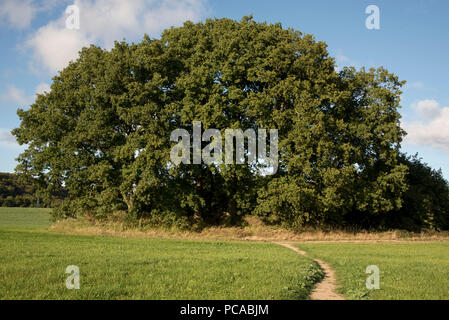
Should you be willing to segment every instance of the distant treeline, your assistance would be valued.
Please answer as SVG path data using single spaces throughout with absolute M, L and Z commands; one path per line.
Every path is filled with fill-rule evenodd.
M 36 187 L 32 180 L 27 181 L 27 179 L 20 178 L 14 173 L 0 173 L 0 205 L 4 207 L 51 207 L 63 200 L 65 196 L 65 192 L 53 193 L 50 198 L 39 197 L 36 192 Z

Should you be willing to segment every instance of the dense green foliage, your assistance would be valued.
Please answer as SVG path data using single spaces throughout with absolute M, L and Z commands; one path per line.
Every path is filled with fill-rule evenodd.
M 434 170 L 421 160 L 418 155 L 410 156 L 400 153 L 397 161 L 407 167 L 407 173 L 405 177 L 405 182 L 407 187 L 406 191 L 402 194 L 401 201 L 402 205 L 399 209 L 390 211 L 383 215 L 379 215 L 369 212 L 363 215 L 356 211 L 348 214 L 345 220 L 347 226 L 368 229 L 402 229 L 410 231 L 418 232 L 424 229 L 437 230 L 449 230 L 449 186 L 448 181 L 444 179 L 441 170 Z
M 400 162 L 408 166 L 408 173 L 406 177 L 408 188 L 403 197 L 403 205 L 400 210 L 392 213 L 393 217 L 384 223 L 389 227 L 394 228 L 401 228 L 414 231 L 418 231 L 422 228 L 448 230 L 449 228 L 449 186 L 448 181 L 443 178 L 441 170 L 434 170 L 421 160 L 418 155 L 406 157 L 405 155 L 401 155 Z
M 9 173 L 0 173 L 0 205 L 6 207 L 26 207 L 33 206 L 37 205 L 37 200 L 35 196 L 35 192 L 36 188 L 32 183 L 25 183 L 23 184 L 19 183 L 17 175 Z
M 62 200 L 65 195 L 63 189 L 56 193 L 55 192 L 51 193 L 49 197 L 40 197 L 33 182 L 29 177 L 23 178 L 11 173 L 0 173 L 0 206 L 7 207 L 50 207 L 55 205 Z
M 449 262 L 447 255 L 449 248 L 449 242 L 445 241 L 425 242 L 404 242 L 389 243 L 382 242 L 374 243 L 303 243 L 297 247 L 304 250 L 312 257 L 324 260 L 336 271 L 337 283 L 340 287 L 340 292 L 348 299 L 393 300 L 449 300 L 449 280 L 447 273 Z M 379 289 L 370 290 L 366 288 L 366 280 L 372 273 L 366 274 L 366 268 L 371 265 L 378 266 L 380 273 Z
M 401 196 L 407 188 L 405 177 L 408 168 L 398 161 L 398 149 L 404 132 L 399 125 L 399 107 L 401 80 L 383 68 L 357 71 L 352 67 L 336 72 L 335 60 L 328 55 L 325 43 L 315 41 L 313 37 L 291 29 L 285 30 L 280 24 L 270 25 L 246 17 L 239 22 L 227 19 L 217 19 L 195 24 L 186 21 L 183 27 L 165 30 L 160 39 L 145 38 L 138 44 L 118 43 L 109 51 L 93 46 L 82 50 L 78 58 L 53 78 L 50 92 L 39 96 L 29 110 L 18 110 L 22 125 L 13 131 L 19 142 L 28 144 L 26 151 L 20 156 L 17 170 L 21 175 L 34 177 L 39 183 L 38 190 L 44 194 L 65 187 L 69 193 L 68 199 L 55 212 L 56 216 L 75 216 L 88 213 L 97 217 L 106 217 L 116 210 L 124 210 L 131 219 L 159 216 L 199 223 L 239 223 L 244 215 L 254 212 L 268 221 L 296 226 L 312 225 L 345 225 L 362 217 L 387 217 L 388 213 L 401 208 Z M 203 129 L 216 128 L 223 132 L 228 128 L 279 129 L 279 171 L 273 176 L 259 176 L 257 168 L 249 165 L 170 165 L 171 130 L 182 128 L 192 132 L 192 122 L 202 121 Z
M 42 209 L 15 208 L 16 224 L 12 219 L 11 208 L 0 208 L 0 249 L 1 253 L 0 276 L 0 299 L 307 299 L 313 285 L 323 277 L 322 270 L 311 260 L 277 244 L 246 242 L 225 242 L 111 237 L 95 236 L 80 236 L 56 234 L 42 229 L 36 231 L 36 225 L 48 225 L 49 214 L 44 215 Z M 77 265 L 80 270 L 80 290 L 68 290 L 65 286 L 66 279 L 69 275 L 64 272 L 69 265 Z M 29 225 L 24 225 L 26 214 Z

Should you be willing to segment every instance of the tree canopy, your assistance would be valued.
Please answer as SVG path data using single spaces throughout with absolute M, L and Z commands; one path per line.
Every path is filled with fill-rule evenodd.
M 300 226 L 307 224 L 348 224 L 348 217 L 385 217 L 401 207 L 402 196 L 406 189 L 407 166 L 399 161 L 399 148 L 404 132 L 400 127 L 399 107 L 402 81 L 384 68 L 357 71 L 353 67 L 337 71 L 334 57 L 330 57 L 324 42 L 316 41 L 313 36 L 275 24 L 257 23 L 250 17 L 244 17 L 240 22 L 228 19 L 209 19 L 202 23 L 187 22 L 181 27 L 165 30 L 159 40 L 146 37 L 139 43 L 116 42 L 110 51 L 93 45 L 80 51 L 79 58 L 55 75 L 49 92 L 40 94 L 28 110 L 17 110 L 22 126 L 12 131 L 19 142 L 29 146 L 19 157 L 18 173 L 36 178 L 41 192 L 51 192 L 63 186 L 69 193 L 63 204 L 54 211 L 57 216 L 76 216 L 88 213 L 101 218 L 119 210 L 126 211 L 129 218 L 166 217 L 210 224 L 238 223 L 244 215 L 255 213 L 268 221 Z M 192 132 L 192 121 L 201 121 L 203 130 L 214 127 L 222 132 L 227 128 L 277 129 L 279 138 L 279 168 L 275 175 L 259 175 L 250 164 L 170 164 L 170 151 L 174 144 L 170 139 L 170 133 L 177 128 Z

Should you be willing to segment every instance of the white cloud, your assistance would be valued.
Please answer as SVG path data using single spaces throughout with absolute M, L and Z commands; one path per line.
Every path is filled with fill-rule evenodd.
M 18 144 L 15 137 L 11 134 L 11 130 L 9 129 L 4 128 L 0 128 L 0 147 L 5 148 L 22 149 L 25 147 Z
M 36 88 L 35 90 L 36 94 L 41 94 L 45 92 L 49 92 L 50 90 L 50 85 L 47 83 L 40 83 Z
M 117 0 L 75 0 L 74 4 L 78 6 L 80 11 L 80 29 L 70 30 L 65 27 L 66 13 L 62 12 L 60 18 L 50 22 L 36 31 L 25 44 L 32 50 L 34 59 L 41 67 L 53 73 L 65 67 L 70 60 L 76 59 L 78 52 L 82 47 L 93 43 L 108 48 L 112 48 L 114 40 L 121 41 L 124 37 L 128 40 L 141 39 L 144 33 L 154 36 L 158 36 L 162 30 L 174 25 L 181 25 L 185 20 L 197 21 L 202 17 L 205 11 L 204 0 L 131 0 L 127 1 Z
M 70 0 L 0 0 L 0 25 L 2 21 L 6 25 L 11 28 L 20 29 L 24 29 L 30 26 L 32 20 L 36 17 L 38 13 L 43 12 L 47 12 L 57 6 L 68 4 L 74 1 Z
M 412 108 L 417 112 L 419 116 L 425 118 L 426 120 L 430 120 L 434 119 L 439 116 L 442 110 L 439 105 L 439 104 L 436 100 L 426 99 L 427 100 L 422 100 L 417 103 L 412 105 Z
M 67 65 L 69 61 L 76 59 L 79 50 L 84 46 L 88 45 L 89 41 L 84 36 L 84 35 L 74 30 L 65 29 L 62 19 L 51 23 L 41 28 L 27 41 L 27 45 L 32 48 L 35 63 L 40 67 L 54 73 Z
M 417 82 L 413 82 L 409 84 L 407 82 L 406 87 L 406 88 L 415 89 L 420 89 L 424 88 L 424 83 L 420 81 L 415 81 Z
M 0 95 L 0 101 L 12 104 L 16 104 L 21 107 L 29 105 L 33 103 L 35 99 L 35 95 L 27 96 L 24 90 L 18 88 L 13 85 L 7 85 L 7 91 L 1 94 Z M 43 83 L 38 84 L 35 90 L 35 94 L 41 94 L 45 92 L 45 91 L 50 92 L 50 85 L 47 83 L 41 82 Z
M 337 72 L 341 70 L 346 66 L 350 67 L 352 66 L 358 69 L 360 68 L 360 64 L 357 62 L 351 59 L 343 54 L 343 50 L 337 48 L 335 58 L 336 66 L 336 70 Z
M 23 29 L 29 26 L 38 9 L 34 4 L 32 0 L 2 0 L 2 3 L 0 5 L 0 21 L 8 22 L 8 26 L 14 28 L 19 29 Z
M 8 85 L 8 90 L 0 95 L 0 100 L 6 102 L 18 104 L 22 106 L 31 104 L 33 99 L 32 97 L 28 97 L 23 90 L 18 88 L 13 85 Z
M 407 144 L 427 146 L 432 146 L 440 149 L 449 154 L 449 106 L 441 107 L 437 101 L 433 100 L 423 100 L 412 106 L 412 107 L 422 119 L 416 122 L 403 124 L 403 128 L 407 131 L 408 135 L 404 138 L 404 143 Z
M 351 60 L 346 56 L 340 53 L 339 52 L 336 56 L 336 62 L 339 64 L 350 63 Z

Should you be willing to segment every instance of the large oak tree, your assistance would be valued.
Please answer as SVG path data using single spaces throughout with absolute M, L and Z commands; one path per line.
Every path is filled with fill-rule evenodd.
M 295 225 L 330 223 L 344 224 L 348 215 L 385 215 L 401 206 L 401 195 L 405 189 L 406 166 L 398 163 L 398 148 L 404 133 L 400 127 L 398 112 L 402 81 L 383 68 L 357 71 L 350 67 L 337 72 L 335 59 L 329 56 L 324 42 L 315 41 L 314 37 L 276 24 L 257 23 L 249 16 L 239 22 L 228 19 L 209 19 L 203 23 L 186 22 L 183 27 L 165 30 L 159 40 L 146 37 L 139 43 L 117 42 L 110 51 L 93 46 L 81 50 L 79 57 L 53 78 L 50 93 L 40 94 L 28 110 L 18 110 L 22 125 L 13 131 L 19 142 L 28 146 L 19 159 L 18 173 L 36 177 L 41 191 L 50 192 L 63 186 L 70 192 L 63 205 L 54 212 L 61 216 L 75 216 L 87 213 L 104 218 L 116 210 L 125 210 L 130 218 L 155 216 L 187 219 L 212 224 L 225 222 L 238 223 L 245 214 L 255 213 L 273 222 L 284 222 Z M 174 166 L 170 164 L 171 130 L 182 128 L 192 132 L 192 121 L 202 121 L 203 129 L 216 128 L 223 132 L 228 128 L 279 129 L 279 171 L 274 175 L 258 175 L 258 170 L 251 165 L 198 164 Z

